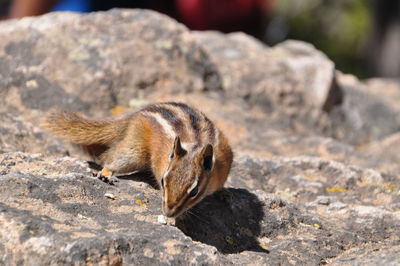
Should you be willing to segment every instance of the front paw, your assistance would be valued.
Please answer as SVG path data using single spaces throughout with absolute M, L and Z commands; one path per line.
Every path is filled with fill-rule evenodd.
M 98 178 L 102 181 L 108 184 L 113 185 L 118 182 L 119 182 L 118 178 L 114 176 L 112 172 L 108 169 L 107 168 L 103 168 L 99 173 L 98 171 L 97 178 Z

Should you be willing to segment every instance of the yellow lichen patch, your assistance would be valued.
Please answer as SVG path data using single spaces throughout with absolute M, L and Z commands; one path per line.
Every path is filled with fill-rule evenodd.
M 180 244 L 182 243 L 176 240 L 172 239 L 163 243 L 163 246 L 166 247 L 166 251 L 168 254 L 175 255 L 180 253 L 180 249 L 175 247 L 175 246 Z
M 326 191 L 329 192 L 347 192 L 348 190 L 344 188 L 336 187 L 332 187 L 330 188 L 326 188 Z
M 304 176 L 306 179 L 311 180 L 313 179 L 313 175 L 309 173 L 306 173 Z
M 135 200 L 136 203 L 140 206 L 144 208 L 148 207 L 147 206 L 145 203 L 144 204 L 142 200 Z
M 396 189 L 397 187 L 397 185 L 393 184 L 387 184 L 383 187 L 387 190 L 390 190 L 391 191 Z
M 313 227 L 316 229 L 320 229 L 321 227 L 321 225 L 319 224 L 313 224 Z
M 25 226 L 19 226 L 21 225 L 17 226 L 16 227 L 17 230 L 22 232 L 25 228 Z
M 259 248 L 260 247 L 265 250 L 269 250 L 269 247 L 265 245 L 261 244 L 259 244 Z
M 227 236 L 226 235 L 225 240 L 228 244 L 233 245 L 234 244 L 234 240 L 231 236 Z
M 355 146 L 355 149 L 359 151 L 365 150 L 368 146 L 369 147 L 367 144 L 363 144 L 361 145 Z
M 367 181 L 362 178 L 360 178 L 359 181 L 360 184 L 366 186 L 370 186 L 375 185 Z
M 118 105 L 110 109 L 110 112 L 112 116 L 119 116 L 123 114 L 128 108 L 129 107 Z

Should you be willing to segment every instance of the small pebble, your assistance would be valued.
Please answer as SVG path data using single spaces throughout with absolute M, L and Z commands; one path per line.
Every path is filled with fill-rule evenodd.
M 12 161 L 10 162 L 6 162 L 5 165 L 6 167 L 15 166 L 16 164 L 16 162 Z
M 167 224 L 167 222 L 164 215 L 158 215 L 157 219 L 158 223 L 165 225 Z
M 329 205 L 331 202 L 329 197 L 323 196 L 318 196 L 317 199 L 318 204 L 323 205 Z
M 111 193 L 105 193 L 104 196 L 106 197 L 114 200 L 115 199 L 115 195 Z
M 8 174 L 9 171 L 7 170 L 2 170 L 1 172 L 0 170 L 0 175 L 4 175 Z
M 77 217 L 80 219 L 89 219 L 87 217 L 83 215 L 78 213 Z

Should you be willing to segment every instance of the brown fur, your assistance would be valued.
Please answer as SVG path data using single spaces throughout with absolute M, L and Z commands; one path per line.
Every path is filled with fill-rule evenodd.
M 96 120 L 84 118 L 82 115 L 72 112 L 58 111 L 54 111 L 47 116 L 43 124 L 44 127 L 55 134 L 77 144 L 90 145 L 97 144 L 101 144 L 105 145 L 110 144 L 122 138 L 128 124 L 128 120 L 121 119 L 117 121 L 109 120 Z
M 127 173 L 135 171 L 151 170 L 163 191 L 163 210 L 166 215 L 176 217 L 200 201 L 206 196 L 222 188 L 228 176 L 231 166 L 233 155 L 230 147 L 225 137 L 204 114 L 183 104 L 175 103 L 162 103 L 148 106 L 124 118 L 113 120 L 98 120 L 88 119 L 79 114 L 67 112 L 54 112 L 48 115 L 43 126 L 57 135 L 80 145 L 94 157 L 104 168 L 114 173 Z M 169 135 L 164 125 L 156 119 L 162 119 L 168 123 L 177 137 L 173 138 Z

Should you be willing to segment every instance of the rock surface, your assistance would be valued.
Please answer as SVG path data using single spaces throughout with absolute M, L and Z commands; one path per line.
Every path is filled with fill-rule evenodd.
M 334 64 L 324 55 L 306 43 L 289 41 L 270 48 L 241 33 L 191 32 L 182 25 L 163 15 L 143 10 L 112 10 L 107 12 L 88 14 L 58 13 L 0 23 L 0 171 L 0 264 L 12 265 L 63 264 L 95 264 L 110 265 L 133 264 L 307 264 L 396 265 L 400 263 L 400 173 L 398 149 L 400 142 L 400 108 L 396 99 L 400 99 L 399 82 L 375 79 L 363 82 L 334 70 Z M 40 128 L 40 120 L 49 109 L 56 108 L 81 111 L 96 117 L 115 115 L 147 103 L 166 100 L 183 101 L 198 107 L 214 120 L 227 135 L 235 151 L 235 160 L 226 189 L 206 199 L 186 215 L 172 223 L 161 220 L 161 197 L 148 173 L 122 177 L 116 185 L 109 185 L 95 178 L 96 172 L 77 148 L 50 135 Z

